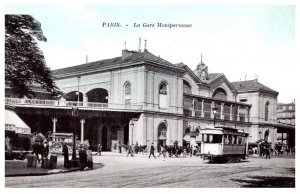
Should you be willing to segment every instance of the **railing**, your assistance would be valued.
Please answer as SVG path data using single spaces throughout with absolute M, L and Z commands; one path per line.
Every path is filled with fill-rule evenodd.
M 241 114 L 237 115 L 223 112 L 223 114 L 222 114 L 219 112 L 217 112 L 216 117 L 217 120 L 231 121 L 244 122 L 250 122 L 250 115 Z M 184 116 L 191 117 L 201 118 L 208 119 L 214 119 L 214 116 L 212 112 L 207 110 L 201 110 L 189 108 L 186 108 L 182 111 L 184 111 Z
M 5 98 L 5 104 L 24 105 L 44 106 L 66 107 L 72 107 L 74 106 L 86 108 L 102 109 L 106 109 L 131 110 L 142 110 L 142 105 L 130 104 L 130 106 L 124 104 L 108 103 L 88 102 L 67 101 L 53 100 L 32 99 L 9 98 Z

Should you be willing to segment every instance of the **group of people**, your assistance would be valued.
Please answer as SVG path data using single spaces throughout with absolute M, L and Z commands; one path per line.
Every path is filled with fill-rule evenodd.
M 183 146 L 178 146 L 178 143 L 175 142 L 174 145 L 170 146 L 166 145 L 158 145 L 157 149 L 158 155 L 157 157 L 163 156 L 165 158 L 167 155 L 168 152 L 169 156 L 170 157 L 174 155 L 177 157 L 183 154 L 183 157 L 190 156 L 190 157 L 195 156 L 199 156 L 200 154 L 200 146 L 196 145 L 189 145 L 182 147 Z M 136 153 L 138 152 L 134 149 L 136 148 L 138 144 L 136 143 L 135 147 L 132 143 L 132 145 L 129 144 L 126 148 L 127 148 L 127 157 L 129 156 L 133 157 L 135 152 Z M 155 149 L 154 144 L 153 142 L 150 146 L 149 159 L 152 155 L 155 159 L 156 158 L 155 153 Z

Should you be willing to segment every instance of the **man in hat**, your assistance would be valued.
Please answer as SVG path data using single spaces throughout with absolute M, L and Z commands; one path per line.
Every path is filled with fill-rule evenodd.
M 64 158 L 64 167 L 67 168 L 68 168 L 69 163 L 69 159 L 68 148 L 64 140 L 63 139 L 62 145 L 63 143 L 63 149 L 62 150 Z
M 150 150 L 149 158 L 149 160 L 152 154 L 155 159 L 156 159 L 156 158 L 154 154 L 154 149 L 155 151 L 154 144 L 152 142 Z

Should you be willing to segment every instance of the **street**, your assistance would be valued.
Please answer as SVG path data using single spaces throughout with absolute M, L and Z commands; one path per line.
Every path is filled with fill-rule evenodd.
M 162 187 L 169 188 L 217 188 L 224 187 L 228 188 L 247 187 L 295 187 L 295 161 L 294 157 L 282 158 L 279 157 L 267 159 L 260 157 L 252 157 L 245 161 L 239 163 L 217 164 L 213 164 L 205 162 L 198 157 L 186 158 L 150 158 L 146 155 L 138 155 L 134 157 L 128 157 L 124 154 L 119 155 L 117 154 L 105 155 L 105 152 L 103 156 L 94 156 L 94 170 L 79 171 L 52 175 L 38 176 L 10 177 L 5 177 L 5 185 L 7 188 L 28 187 L 68 188 L 72 187 L 121 188 L 127 187 L 132 188 Z

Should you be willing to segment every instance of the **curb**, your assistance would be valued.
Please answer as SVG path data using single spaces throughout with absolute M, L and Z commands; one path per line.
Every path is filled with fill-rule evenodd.
M 70 172 L 79 171 L 80 169 L 81 168 L 77 168 L 73 169 L 67 170 L 62 170 L 55 172 L 50 172 L 36 173 L 20 174 L 13 174 L 5 175 L 5 177 L 10 177 L 25 176 L 39 176 L 50 175 L 55 174 L 66 173 Z

